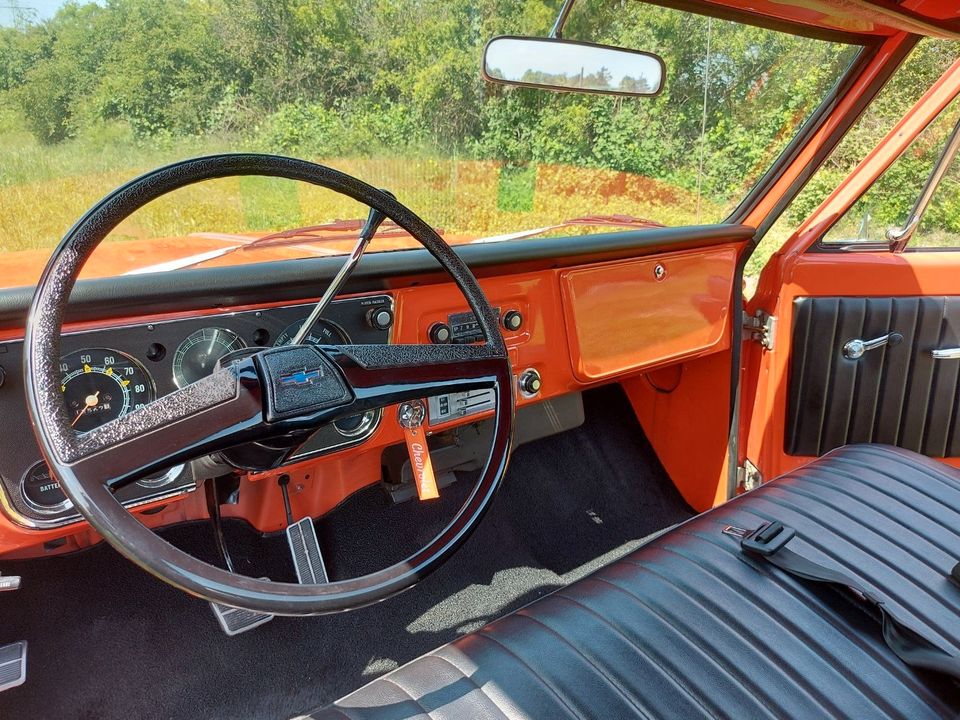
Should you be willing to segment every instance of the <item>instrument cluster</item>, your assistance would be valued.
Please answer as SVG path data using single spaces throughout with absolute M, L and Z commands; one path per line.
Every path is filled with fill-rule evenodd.
M 314 306 L 306 304 L 123 326 L 64 334 L 61 340 L 61 388 L 70 420 L 76 432 L 85 433 L 213 372 L 219 359 L 237 349 L 289 344 Z M 29 434 L 22 378 L 22 340 L 0 343 L 0 407 L 10 427 L 23 428 L 24 436 L 0 439 L 0 499 L 8 516 L 28 527 L 52 527 L 75 521 L 79 517 L 43 462 L 33 436 Z M 310 330 L 305 342 L 324 345 L 389 343 L 394 318 L 392 298 L 386 294 L 334 301 Z M 379 423 L 380 411 L 371 411 L 318 430 L 292 459 L 297 460 L 359 443 L 371 435 Z M 178 466 L 118 491 L 118 498 L 127 506 L 158 500 L 191 490 L 196 485 L 188 467 Z

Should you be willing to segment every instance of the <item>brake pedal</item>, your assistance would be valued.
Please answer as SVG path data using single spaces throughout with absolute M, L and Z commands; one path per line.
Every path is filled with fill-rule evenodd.
M 282 493 L 288 525 L 285 533 L 299 584 L 321 584 L 329 582 L 319 543 L 311 517 L 306 517 L 297 522 L 293 522 L 291 505 L 287 488 L 290 476 L 282 475 L 278 480 Z M 209 603 L 223 631 L 229 636 L 234 636 L 260 626 L 271 620 L 275 616 L 235 608 L 215 603 Z M 219 550 L 228 569 L 232 572 L 233 566 L 224 541 L 219 513 L 219 504 L 212 492 L 208 491 L 208 501 L 215 527 Z
M 246 610 L 211 602 L 210 605 L 222 629 L 227 635 L 232 637 L 260 626 L 273 619 L 273 615 Z
M 299 583 L 304 584 L 323 584 L 329 582 L 319 543 L 313 523 L 310 517 L 306 517 L 301 520 L 288 526 L 285 531 Z
M 0 692 L 22 685 L 26 678 L 27 641 L 20 641 L 0 647 Z

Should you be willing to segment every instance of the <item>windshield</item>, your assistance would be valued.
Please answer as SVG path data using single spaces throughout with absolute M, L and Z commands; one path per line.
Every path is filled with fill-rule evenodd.
M 105 4 L 67 4 L 46 15 L 7 9 L 0 38 L 0 284 L 34 284 L 53 245 L 88 207 L 112 188 L 150 168 L 190 156 L 226 151 L 276 152 L 323 162 L 390 191 L 437 229 L 448 243 L 517 242 L 546 235 L 572 235 L 722 221 L 763 174 L 849 65 L 858 47 L 812 39 L 640 3 L 576 2 L 564 37 L 658 53 L 666 64 L 663 91 L 656 97 L 623 98 L 494 86 L 479 74 L 483 44 L 497 34 L 546 36 L 561 2 L 490 2 L 486 0 L 220 2 L 112 0 Z M 179 191 L 131 216 L 95 254 L 84 271 L 86 277 L 347 253 L 367 209 L 328 191 L 264 177 L 212 181 Z M 387 251 L 416 246 L 400 229 L 384 226 L 369 251 Z

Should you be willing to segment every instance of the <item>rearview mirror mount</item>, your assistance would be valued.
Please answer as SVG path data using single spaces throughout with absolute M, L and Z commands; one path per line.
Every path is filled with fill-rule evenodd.
M 665 73 L 664 61 L 656 54 L 640 51 L 556 38 L 539 38 L 512 36 L 500 36 L 489 41 L 484 49 L 482 70 L 484 78 L 495 83 L 570 92 L 596 93 L 625 96 L 655 96 L 661 92 Z

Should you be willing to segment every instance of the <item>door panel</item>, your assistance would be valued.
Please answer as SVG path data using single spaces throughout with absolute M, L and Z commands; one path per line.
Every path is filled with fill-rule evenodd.
M 960 456 L 960 426 L 956 421 L 960 399 L 958 383 L 960 360 L 934 360 L 932 349 L 960 346 L 960 298 L 952 296 L 920 296 L 916 297 L 800 297 L 794 301 L 785 451 L 791 455 L 816 456 L 847 443 L 872 442 L 896 445 L 937 457 Z M 896 332 L 904 338 L 899 343 L 869 350 L 856 360 L 845 356 L 844 347 L 850 340 L 877 338 Z
M 931 360 L 930 349 L 960 346 L 960 251 L 899 253 L 879 252 L 792 252 L 775 255 L 746 311 L 751 315 L 762 309 L 776 318 L 769 348 L 753 341 L 745 341 L 739 460 L 749 459 L 768 480 L 802 465 L 836 445 L 864 441 L 891 443 L 919 450 L 960 468 L 960 360 Z M 851 339 L 872 339 L 893 330 L 905 336 L 899 347 L 867 351 L 858 363 L 842 357 L 843 345 Z

